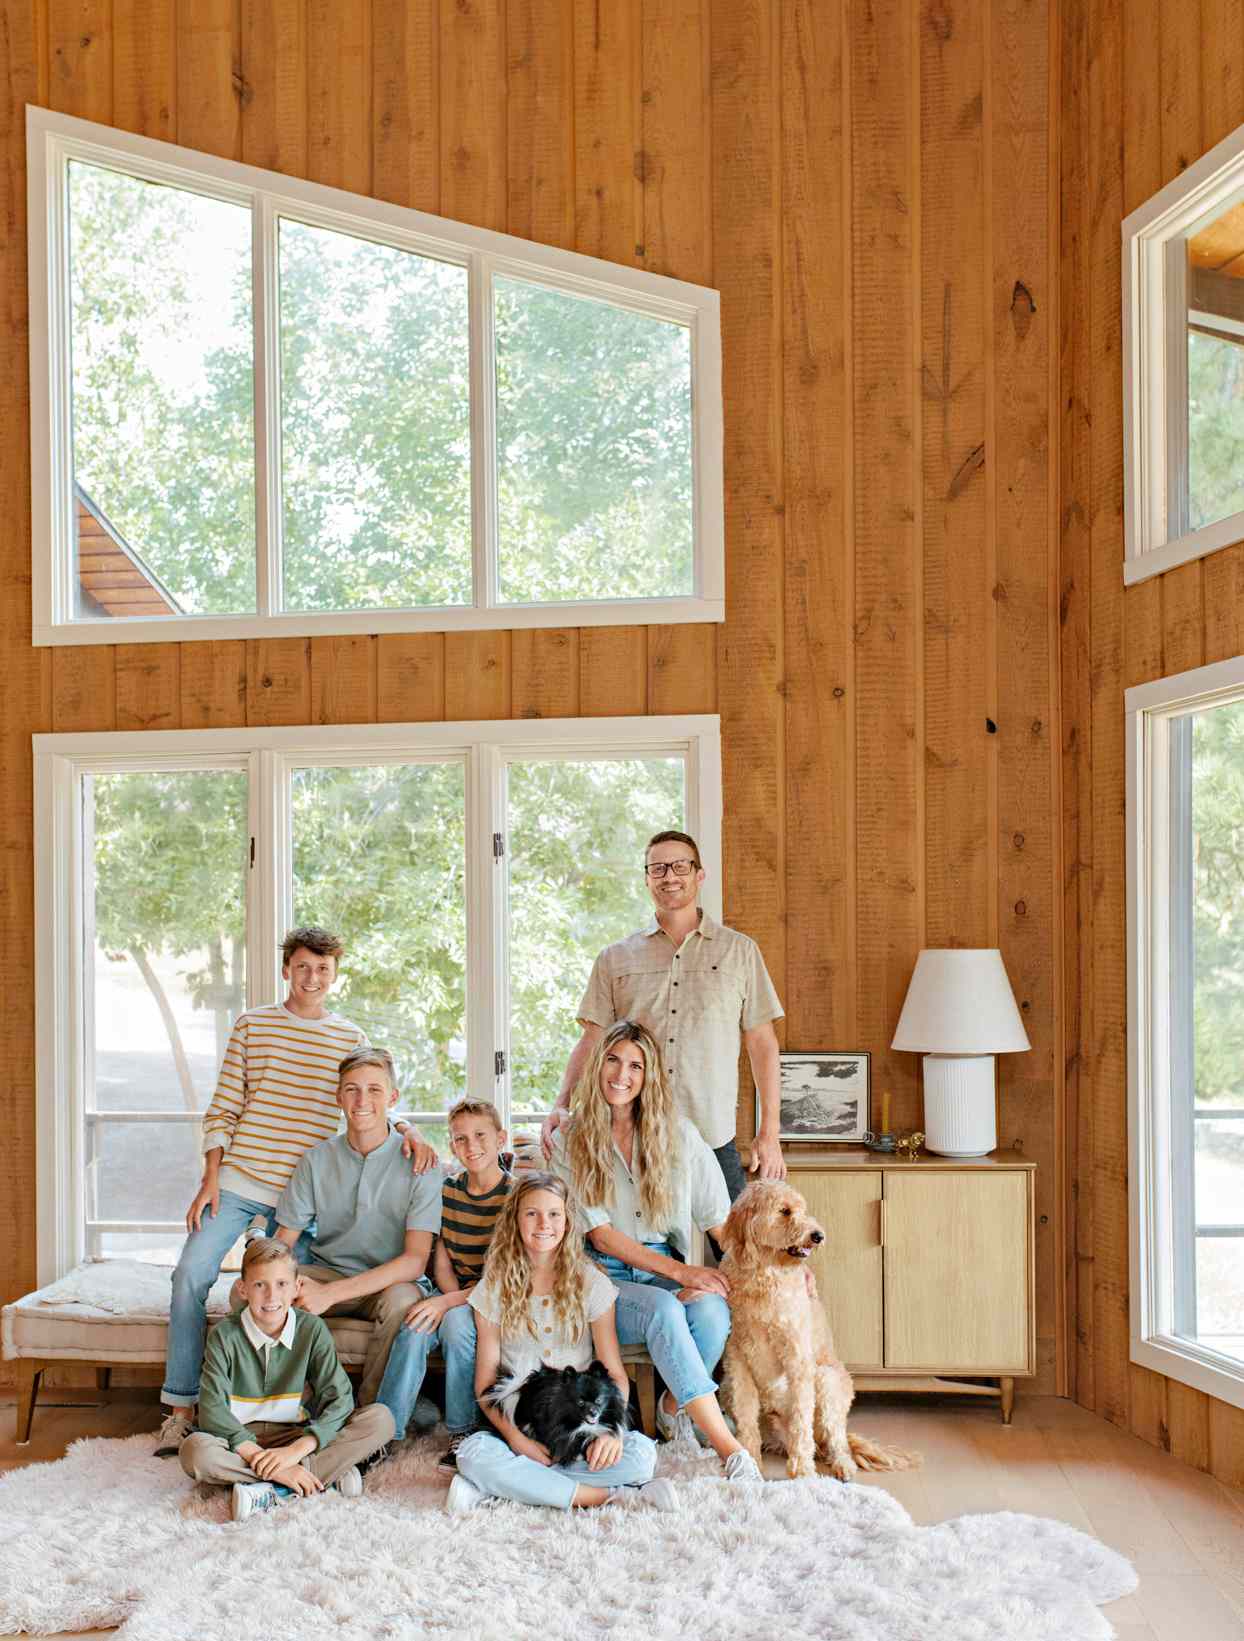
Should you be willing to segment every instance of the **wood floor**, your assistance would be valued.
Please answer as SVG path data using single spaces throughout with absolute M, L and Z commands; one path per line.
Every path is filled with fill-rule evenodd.
M 1020 1399 L 1012 1427 L 1002 1427 L 995 1408 L 974 1403 L 895 1397 L 866 1397 L 855 1422 L 862 1432 L 924 1452 L 925 1464 L 921 1471 L 866 1478 L 867 1485 L 885 1487 L 923 1524 L 974 1511 L 1011 1510 L 1055 1517 L 1097 1536 L 1132 1559 L 1140 1576 L 1139 1592 L 1105 1610 L 1123 1641 L 1244 1641 L 1244 1496 L 1065 1401 L 1046 1397 Z M 12 1402 L 0 1407 L 0 1470 L 57 1458 L 77 1436 L 124 1436 L 157 1426 L 158 1410 L 153 1402 L 124 1401 L 104 1406 L 46 1407 L 37 1413 L 30 1447 L 15 1446 Z M 780 1460 L 768 1467 L 780 1475 Z

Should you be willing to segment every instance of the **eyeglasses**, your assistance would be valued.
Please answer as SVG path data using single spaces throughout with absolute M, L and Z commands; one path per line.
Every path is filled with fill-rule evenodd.
M 645 872 L 647 876 L 656 879 L 662 879 L 669 871 L 679 878 L 684 878 L 690 875 L 696 868 L 697 864 L 693 859 L 682 858 L 667 862 L 657 862 L 646 865 Z

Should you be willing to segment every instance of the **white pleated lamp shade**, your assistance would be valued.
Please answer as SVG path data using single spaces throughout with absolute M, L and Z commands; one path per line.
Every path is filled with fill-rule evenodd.
M 1028 1051 L 1030 1045 L 999 949 L 923 949 L 919 954 L 892 1044 L 894 1050 L 956 1056 Z

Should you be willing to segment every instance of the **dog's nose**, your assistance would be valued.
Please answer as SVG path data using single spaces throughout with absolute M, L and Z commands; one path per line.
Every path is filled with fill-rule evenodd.
M 811 1236 L 811 1240 L 814 1245 L 818 1245 L 825 1240 L 824 1233 L 818 1229 L 814 1231 Z

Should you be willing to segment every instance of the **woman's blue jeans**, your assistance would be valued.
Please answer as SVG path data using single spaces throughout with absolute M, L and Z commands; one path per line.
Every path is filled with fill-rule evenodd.
M 218 1278 L 225 1255 L 258 1214 L 265 1218 L 265 1235 L 274 1236 L 277 1228 L 274 1206 L 245 1198 L 229 1190 L 221 1190 L 218 1214 L 204 1208 L 200 1229 L 189 1233 L 173 1275 L 165 1379 L 160 1398 L 168 1406 L 192 1407 L 197 1403 L 207 1324 L 206 1303 L 211 1287 Z M 300 1256 L 298 1246 L 292 1251 L 296 1263 Z
M 376 1399 L 393 1413 L 396 1440 L 404 1436 L 425 1377 L 428 1355 L 439 1345 L 445 1364 L 445 1422 L 452 1435 L 472 1430 L 478 1421 L 474 1387 L 476 1336 L 473 1310 L 468 1302 L 447 1312 L 437 1330 L 428 1334 L 403 1325 L 395 1337 Z M 438 1291 L 424 1278 L 418 1284 L 430 1294 Z
M 685 1304 L 676 1297 L 681 1283 L 626 1265 L 612 1256 L 595 1256 L 618 1290 L 614 1316 L 620 1345 L 644 1345 L 679 1409 L 701 1396 L 717 1394 L 712 1372 L 721 1358 L 730 1330 L 730 1312 L 726 1301 L 717 1294 L 706 1294 Z M 653 1250 L 670 1255 L 667 1245 Z

